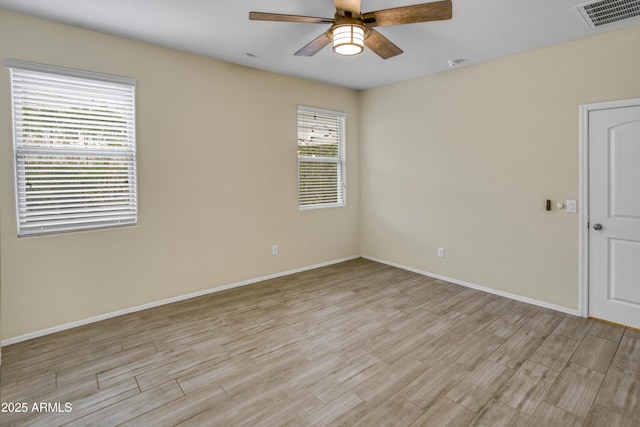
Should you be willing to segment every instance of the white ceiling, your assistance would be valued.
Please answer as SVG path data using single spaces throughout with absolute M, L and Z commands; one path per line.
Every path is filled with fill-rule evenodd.
M 632 25 L 638 25 L 638 19 L 590 30 L 574 6 L 586 2 L 582 0 L 453 0 L 452 20 L 383 27 L 377 30 L 404 50 L 404 54 L 384 61 L 368 49 L 356 57 L 343 57 L 335 54 L 329 45 L 314 57 L 297 57 L 292 54 L 326 30 L 330 25 L 275 22 L 249 21 L 248 15 L 250 11 L 332 17 L 335 11 L 332 0 L 72 0 L 0 0 L 0 8 L 192 53 L 246 66 L 333 84 L 354 89 L 365 89 L 447 70 L 449 59 L 464 59 L 464 66 Z M 420 3 L 422 0 L 362 0 L 362 11 L 366 12 Z M 244 58 L 246 53 L 253 54 L 255 58 Z

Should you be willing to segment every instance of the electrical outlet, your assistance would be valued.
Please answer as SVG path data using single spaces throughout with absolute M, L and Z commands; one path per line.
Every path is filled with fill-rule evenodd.
M 279 251 L 278 245 L 277 244 L 273 244 L 275 245 L 272 245 L 272 256 L 274 256 L 278 255 Z
M 442 247 L 438 247 L 438 257 L 440 257 L 444 258 L 445 256 L 445 249 Z

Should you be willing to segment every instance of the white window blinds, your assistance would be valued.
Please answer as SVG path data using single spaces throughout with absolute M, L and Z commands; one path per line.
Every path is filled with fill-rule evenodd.
M 299 205 L 301 209 L 345 206 L 345 171 L 344 150 L 345 114 L 341 113 L 299 106 L 297 126 L 298 132 L 298 191 Z
M 5 66 L 11 70 L 11 85 L 12 89 L 18 235 L 23 236 L 135 224 L 137 220 L 135 105 L 135 81 L 131 79 L 5 59 Z

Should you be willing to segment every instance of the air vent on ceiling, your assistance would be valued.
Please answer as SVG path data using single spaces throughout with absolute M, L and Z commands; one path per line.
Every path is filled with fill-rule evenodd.
M 640 17 L 640 0 L 601 0 L 589 2 L 575 6 L 585 20 L 588 26 L 592 28 L 596 28 L 604 25 L 628 20 Z

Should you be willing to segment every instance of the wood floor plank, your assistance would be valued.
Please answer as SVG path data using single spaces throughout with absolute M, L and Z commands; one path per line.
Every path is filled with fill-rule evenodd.
M 53 392 L 56 388 L 56 372 L 46 372 L 38 376 L 29 378 L 23 381 L 17 381 L 13 384 L 9 384 L 1 388 L 2 402 L 13 402 L 28 399 L 33 401 L 38 399 L 38 397 L 44 394 Z
M 425 409 L 431 406 L 451 389 L 469 372 L 469 368 L 461 364 L 452 361 L 448 359 L 444 359 L 419 376 L 404 388 L 398 395 L 402 397 L 420 408 Z
M 73 382 L 76 378 L 105 371 L 121 365 L 131 363 L 143 358 L 154 355 L 158 352 L 153 345 L 149 343 L 123 350 L 119 352 L 98 357 L 85 361 L 74 366 L 65 367 L 57 371 L 57 382 L 59 386 L 69 382 Z
M 640 329 L 633 328 L 629 327 L 627 327 L 624 332 L 624 336 L 628 336 L 628 337 L 636 339 L 640 339 Z M 619 325 L 615 325 L 613 326 L 618 326 L 619 328 Z
M 466 319 L 468 315 L 460 313 L 453 311 L 449 311 L 449 312 L 442 314 L 436 319 L 427 324 L 424 325 L 423 331 L 428 334 L 436 336 L 440 336 L 447 333 L 454 327 Z
M 492 301 L 485 305 L 482 309 L 498 315 L 503 316 L 510 312 L 514 312 L 519 313 L 519 310 L 517 310 L 517 302 L 513 300 L 505 298 L 496 297 Z
M 520 427 L 560 426 L 565 427 L 581 427 L 584 423 L 584 419 L 574 414 L 543 401 L 540 404 L 532 416 L 527 418 L 525 422 L 522 422 Z
M 194 393 L 179 397 L 127 421 L 120 425 L 123 427 L 128 426 L 139 426 L 170 427 L 185 421 L 202 412 L 210 408 L 218 405 L 228 399 L 227 395 L 221 387 L 215 386 L 202 389 Z
M 584 427 L 598 427 L 602 426 L 613 427 L 637 427 L 638 421 L 624 416 L 612 410 L 598 405 L 594 405 L 585 421 Z
M 212 363 L 202 364 L 195 364 L 186 372 L 178 376 L 177 380 L 182 388 L 187 394 L 197 390 L 208 386 L 213 383 L 219 383 L 225 379 L 240 375 L 247 369 L 247 366 L 251 366 L 251 358 L 246 357 L 235 357 L 229 360 L 223 358 L 219 359 L 215 359 Z
M 513 426 L 517 424 L 521 414 L 515 409 L 497 400 L 493 400 L 486 406 L 484 408 L 481 412 L 469 425 L 475 427 L 486 427 L 509 426 Z
M 485 360 L 459 381 L 446 395 L 446 397 L 477 413 L 485 406 L 510 378 L 514 375 L 515 371 L 503 365 L 489 360 Z
M 556 380 L 553 386 L 547 393 L 544 400 L 553 405 L 584 418 L 587 416 L 605 376 L 604 374 L 589 369 L 575 364 L 570 363 L 560 374 Z
M 587 319 L 579 317 L 573 316 L 570 316 L 563 318 L 554 331 L 554 333 L 566 336 L 577 340 L 581 340 L 587 333 L 591 327 L 594 321 L 593 319 Z
M 562 320 L 562 318 L 546 313 L 538 312 L 527 320 L 519 332 L 532 334 L 541 338 L 547 338 L 558 326 Z
M 500 314 L 498 318 L 483 331 L 494 334 L 501 338 L 508 339 L 526 323 L 530 318 L 526 314 L 511 310 L 507 310 L 504 314 Z M 483 307 L 483 311 L 487 311 L 498 314 L 489 310 L 485 307 Z
M 439 400 L 427 411 L 413 423 L 410 425 L 413 427 L 423 426 L 421 427 L 442 426 L 461 427 L 466 426 L 475 418 L 476 414 L 465 407 L 445 397 Z
M 73 367 L 80 364 L 94 360 L 97 357 L 120 353 L 123 349 L 117 336 L 93 342 L 83 336 L 82 331 L 76 342 L 71 341 L 71 337 L 61 341 L 53 337 L 48 345 L 32 346 L 18 344 L 10 346 L 2 354 L 3 365 L 7 365 L 3 370 L 3 376 L 15 374 L 22 380 L 39 375 L 43 372 Z M 102 333 L 102 328 L 93 332 L 97 334 Z M 69 358 L 69 354 L 74 354 L 73 358 Z M 9 354 L 5 358 L 5 352 Z M 43 341 L 45 336 L 39 340 Z
M 640 372 L 624 368 L 616 365 L 612 365 L 605 378 L 596 398 L 596 404 L 618 413 L 626 417 L 634 419 L 640 425 Z
M 368 427 L 372 426 L 389 427 L 403 427 L 411 425 L 423 412 L 421 409 L 402 398 L 395 396 L 386 400 L 378 406 L 373 409 L 353 424 L 353 427 Z
M 300 423 L 295 425 L 303 425 L 307 423 L 312 426 L 319 426 L 340 425 L 346 422 L 346 418 L 355 408 L 363 407 L 365 402 L 353 392 L 349 392 L 337 396 L 330 402 L 314 411 L 307 416 L 299 417 Z M 363 415 L 357 415 L 357 419 L 361 419 Z M 370 410 L 366 407 L 365 414 Z M 336 421 L 342 418 L 341 422 Z
M 499 316 L 492 313 L 481 310 L 478 310 L 462 321 L 450 329 L 449 333 L 472 336 L 482 331 L 495 321 Z
M 251 427 L 258 426 L 293 426 L 300 425 L 296 420 L 306 418 L 306 416 L 324 405 L 321 401 L 316 398 L 309 391 L 303 390 L 293 395 L 285 398 L 261 410 L 253 411 L 237 425 Z
M 517 370 L 541 344 L 543 340 L 535 336 L 525 333 L 514 334 L 497 348 L 495 351 L 490 354 L 488 359 L 500 363 L 512 369 Z
M 613 361 L 613 364 L 625 368 L 634 370 L 640 372 L 640 339 L 633 338 L 626 334 L 621 340 Z
M 122 362 L 115 366 L 101 370 L 96 374 L 97 380 L 100 387 L 104 387 L 110 384 L 117 383 L 127 378 L 135 377 L 153 369 L 172 363 L 181 363 L 194 353 L 187 347 L 178 347 L 180 348 L 166 350 L 127 362 Z
M 588 334 L 596 336 L 602 338 L 608 339 L 614 342 L 619 343 L 625 331 L 625 329 L 617 325 L 602 321 L 595 320 L 592 325 L 588 332 Z
M 580 344 L 580 341 L 557 334 L 550 334 L 531 355 L 528 359 L 534 362 L 558 371 L 562 370 L 577 348 Z
M 281 351 L 253 359 L 253 367 L 245 365 L 243 370 L 234 375 L 227 376 L 219 380 L 218 383 L 229 397 L 234 397 L 246 391 L 261 386 L 266 388 L 271 380 L 281 378 L 288 372 L 299 366 L 306 366 L 306 359 L 294 352 L 290 351 Z M 270 369 L 262 369 L 263 366 L 268 366 Z
M 576 351 L 571 358 L 569 362 L 603 373 L 607 372 L 615 354 L 618 346 L 616 342 L 604 338 L 600 338 L 593 335 L 587 334 L 581 342 Z
M 356 386 L 352 391 L 362 399 L 373 405 L 377 405 L 394 395 L 407 385 L 422 372 L 426 369 L 422 363 L 409 359 L 402 359 L 392 364 L 388 364 L 385 369 L 373 375 L 365 381 Z
M 340 360 L 344 361 L 336 366 L 334 370 L 323 370 L 323 375 L 319 375 L 316 379 L 309 379 L 306 381 L 308 389 L 320 400 L 326 403 L 334 399 L 336 395 L 342 394 L 354 389 L 357 386 L 385 369 L 387 364 L 370 355 L 365 355 L 356 359 L 349 358 Z M 294 380 L 297 380 L 301 375 L 297 372 Z
M 458 349 L 452 357 L 457 362 L 470 368 L 474 367 L 487 358 L 501 347 L 504 343 L 504 339 L 493 334 L 482 331 L 471 336 L 464 336 L 465 343 L 463 347 Z
M 71 390 L 65 387 L 50 395 L 42 396 L 39 402 L 58 402 L 71 404 L 71 411 L 62 413 L 44 413 L 38 414 L 30 413 L 31 417 L 24 420 L 24 422 L 14 424 L 19 425 L 38 427 L 47 427 L 66 424 L 73 421 L 105 408 L 113 408 L 113 405 L 125 401 L 138 395 L 140 391 L 134 379 L 130 378 L 120 383 L 101 389 L 90 387 L 86 389 L 78 388 Z M 104 420 L 105 424 L 111 421 L 111 415 L 104 415 Z M 110 410 L 103 412 L 103 414 L 107 413 L 111 414 Z M 2 425 L 5 421 L 5 417 L 2 417 Z
M 533 415 L 538 406 L 559 374 L 559 372 L 527 360 L 514 375 L 497 394 L 497 398 L 501 401 L 527 415 Z
M 159 385 L 172 379 L 178 379 L 191 376 L 196 376 L 216 368 L 228 360 L 225 354 L 212 354 L 208 356 L 197 356 L 199 355 L 190 356 L 186 354 L 185 358 L 181 358 L 159 366 L 155 366 L 151 369 L 136 375 L 136 379 L 141 391 L 147 390 Z
M 90 414 L 84 417 L 77 419 L 65 425 L 70 427 L 79 426 L 117 425 L 121 424 L 149 411 L 169 403 L 184 396 L 184 394 L 176 382 L 172 381 L 113 404 Z

